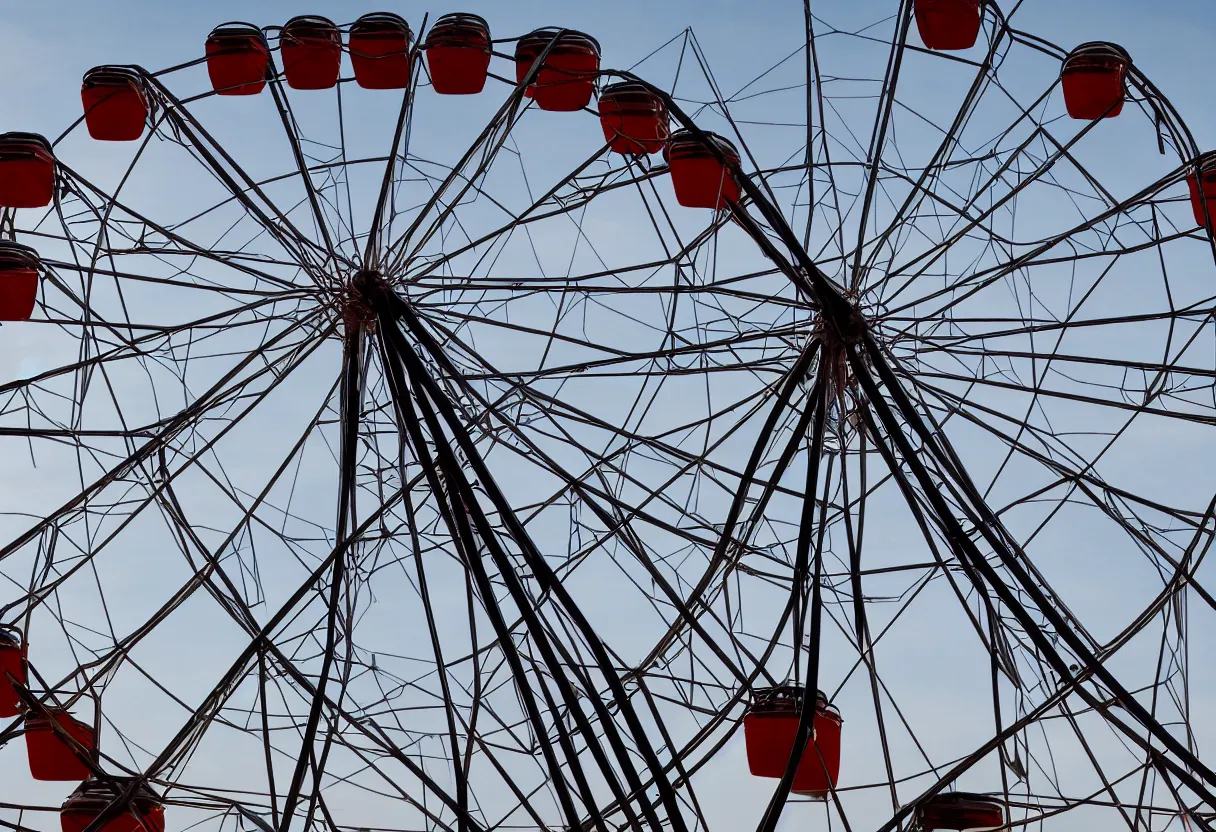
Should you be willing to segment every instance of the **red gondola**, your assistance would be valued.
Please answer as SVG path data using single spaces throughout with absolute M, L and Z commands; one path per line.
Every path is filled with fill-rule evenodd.
M 0 206 L 14 208 L 34 208 L 47 206 L 53 200 L 55 179 L 55 162 L 52 149 L 48 141 L 42 136 L 28 133 L 11 132 L 0 135 Z
M 0 625 L 0 718 L 7 718 L 15 716 L 20 712 L 21 702 L 8 678 L 9 674 L 24 686 L 27 678 L 26 663 L 28 647 L 20 631 L 13 627 Z
M 355 77 L 359 86 L 368 89 L 402 89 L 408 87 L 410 79 L 410 49 L 413 35 L 406 21 L 396 14 L 385 12 L 364 14 L 350 28 L 349 45 Z
M 779 778 L 783 776 L 793 751 L 802 705 L 803 691 L 792 685 L 756 690 L 756 697 L 744 719 L 745 740 L 750 771 L 754 776 Z M 840 761 L 842 719 L 821 691 L 817 698 L 812 741 L 808 742 L 800 759 L 792 787 L 793 792 L 824 800 L 838 781 Z
M 679 204 L 686 207 L 701 208 L 723 208 L 740 197 L 740 187 L 729 170 L 708 146 L 688 130 L 680 130 L 673 135 L 664 150 L 664 155 L 669 163 L 672 181 Z M 705 133 L 708 140 L 716 146 L 721 153 L 737 165 L 739 161 L 738 151 L 730 141 L 713 133 Z
M 252 95 L 260 93 L 265 88 L 270 52 L 266 39 L 260 28 L 248 23 L 232 22 L 216 27 L 207 38 L 206 45 L 207 69 L 213 89 L 220 95 Z
M 914 11 L 917 27 L 923 42 L 929 49 L 949 51 L 969 50 L 977 41 L 981 26 L 984 0 L 915 0 Z
M 426 58 L 433 88 L 438 93 L 448 95 L 476 94 L 482 91 L 486 82 L 492 49 L 489 27 L 485 20 L 477 15 L 466 13 L 451 13 L 438 18 L 426 38 Z
M 84 77 L 81 92 L 87 128 L 93 139 L 104 141 L 131 141 L 139 139 L 143 135 L 149 112 L 149 106 L 144 83 L 138 71 L 127 67 L 102 66 L 91 69 Z
M 548 48 L 548 53 L 542 66 L 528 92 L 541 110 L 566 112 L 575 111 L 588 106 L 594 94 L 594 85 L 600 68 L 600 47 L 595 38 L 583 33 L 555 28 L 543 28 L 524 36 L 518 41 L 515 53 L 517 83 L 523 83 L 537 58 Z
M 336 85 L 339 77 L 342 51 L 341 33 L 333 22 L 321 16 L 303 15 L 292 18 L 284 25 L 280 37 L 284 74 L 290 87 L 299 90 L 315 90 L 332 88 Z
M 88 780 L 81 784 L 62 806 L 60 814 L 62 832 L 81 832 L 107 810 L 117 797 L 128 789 L 131 783 L 131 778 L 115 777 L 113 787 L 97 780 Z M 140 785 L 121 812 L 112 813 L 109 820 L 100 827 L 99 832 L 164 832 L 165 824 L 163 804 L 159 797 L 145 785 Z
M 1201 226 L 1216 227 L 1216 150 L 1204 154 L 1196 161 L 1196 170 L 1187 177 L 1195 220 Z M 1207 211 L 1207 217 L 1205 217 L 1205 203 Z
M 608 85 L 601 92 L 598 104 L 600 119 L 606 140 L 614 152 L 631 155 L 652 154 L 662 150 L 670 135 L 666 107 L 662 98 L 643 84 L 635 82 L 621 82 Z
M 26 321 L 31 317 L 36 301 L 41 262 L 35 250 L 12 241 L 0 241 L 0 321 Z M 24 647 L 18 639 L 15 646 L 5 638 L 10 635 L 0 629 L 0 717 L 14 716 L 18 711 L 13 690 L 3 675 L 3 670 L 10 672 L 25 684 Z
M 66 709 L 47 707 L 45 716 L 27 716 L 25 723 L 25 737 L 31 774 L 35 780 L 48 781 L 80 781 L 88 778 L 92 772 L 77 756 L 70 745 L 54 730 L 52 720 L 90 754 L 96 750 L 95 732 L 92 727 L 72 717 Z
M 951 792 L 936 795 L 923 802 L 918 808 L 917 813 L 923 832 L 935 832 L 939 830 L 972 830 L 995 829 L 1005 825 L 1004 803 L 987 796 L 958 792 Z
M 1124 77 L 1132 59 L 1125 50 L 1113 43 L 1092 42 L 1080 45 L 1071 52 L 1063 64 L 1062 75 L 1063 92 L 1068 113 L 1074 119 L 1091 120 L 1118 116 L 1122 111 L 1126 94 Z

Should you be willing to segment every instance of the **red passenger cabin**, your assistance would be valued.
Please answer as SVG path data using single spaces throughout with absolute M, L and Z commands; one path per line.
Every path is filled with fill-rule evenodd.
M 9 680 L 10 674 L 20 685 L 25 685 L 27 679 L 26 662 L 28 647 L 21 632 L 17 628 L 0 625 L 0 718 L 10 718 L 16 716 L 21 710 L 20 700 L 12 684 Z
M 976 44 L 981 27 L 984 0 L 915 0 L 914 13 L 919 33 L 923 42 L 929 49 L 945 51 L 957 51 L 969 49 Z
M 280 35 L 281 50 L 285 76 L 290 87 L 299 90 L 316 90 L 332 88 L 337 84 L 340 70 L 342 50 L 341 34 L 337 26 L 327 18 L 313 15 L 305 15 L 292 18 L 284 26 Z
M 744 731 L 749 768 L 753 776 L 779 778 L 784 775 L 793 752 L 804 695 L 803 689 L 792 686 L 756 690 L 756 697 L 744 718 Z M 817 697 L 812 736 L 808 741 L 798 764 L 792 787 L 793 792 L 821 800 L 826 799 L 839 780 L 842 718 L 821 691 Z
M 143 135 L 149 112 L 148 96 L 143 79 L 138 71 L 129 67 L 101 66 L 89 70 L 84 77 L 81 92 L 87 128 L 93 139 L 104 141 L 135 141 Z
M 53 200 L 55 180 L 55 161 L 50 143 L 43 136 L 27 133 L 11 132 L 0 135 L 0 207 L 17 208 L 34 208 L 47 206 Z
M 1187 178 L 1195 220 L 1200 225 L 1210 229 L 1216 226 L 1216 150 L 1201 155 L 1195 165 L 1195 169 Z M 1205 218 L 1205 204 L 1207 213 Z
M 660 96 L 641 83 L 626 81 L 605 86 L 601 92 L 598 104 L 600 120 L 606 140 L 613 152 L 629 155 L 640 155 L 657 153 L 663 149 L 670 135 L 666 105 Z
M 455 95 L 477 94 L 483 90 L 487 78 L 492 49 L 489 27 L 484 18 L 468 13 L 451 13 L 438 18 L 429 31 L 426 41 L 426 59 L 433 88 L 438 94 Z
M 1004 804 L 996 799 L 983 795 L 955 792 L 937 794 L 921 803 L 916 812 L 923 832 L 935 832 L 939 830 L 974 830 L 997 829 L 1005 824 Z
M 27 321 L 31 316 L 36 302 L 41 261 L 35 250 L 27 246 L 11 241 L 0 241 L 0 321 L 12 322 Z M 9 705 L 9 697 L 15 696 L 2 673 L 7 669 L 24 684 L 24 647 L 19 644 L 15 646 L 5 639 L 12 634 L 0 629 L 0 711 L 0 717 L 16 715 L 15 704 Z
M 79 757 L 69 742 L 55 730 L 53 723 L 57 725 L 80 746 L 82 751 L 92 758 L 96 748 L 95 731 L 93 727 L 74 718 L 65 708 L 47 707 L 44 716 L 27 716 L 25 723 L 25 738 L 30 769 L 33 779 L 43 781 L 80 781 L 88 778 L 92 771 Z
M 97 780 L 89 780 L 81 784 L 62 806 L 60 816 L 62 832 L 81 832 L 104 813 L 108 813 L 108 819 L 99 828 L 98 832 L 164 832 L 165 824 L 163 804 L 159 797 L 145 785 L 139 786 L 126 805 L 112 812 L 107 812 L 113 802 L 131 786 L 131 778 L 114 777 L 112 786 Z
M 740 198 L 740 187 L 729 169 L 719 158 L 710 145 L 737 166 L 740 158 L 735 146 L 727 139 L 712 133 L 705 133 L 707 143 L 686 129 L 674 133 L 663 152 L 668 162 L 677 201 L 684 207 L 721 209 Z
M 1118 116 L 1122 111 L 1126 95 L 1125 76 L 1132 59 L 1125 50 L 1113 43 L 1093 42 L 1080 45 L 1071 52 L 1064 62 L 1061 79 L 1067 111 L 1073 119 L 1092 120 Z
M 413 35 L 406 21 L 395 13 L 379 12 L 363 15 L 351 27 L 349 38 L 349 47 L 356 80 L 360 87 L 378 90 L 408 88 L 410 80 L 410 50 Z
M 600 66 L 600 47 L 595 38 L 580 32 L 555 28 L 537 29 L 519 39 L 515 53 L 517 83 L 522 83 L 528 75 L 534 63 L 548 49 L 543 65 L 528 89 L 528 93 L 542 110 L 565 112 L 576 111 L 588 106 L 593 96 Z
M 270 55 L 269 47 L 261 29 L 248 23 L 234 22 L 216 27 L 207 38 L 206 45 L 207 69 L 212 86 L 217 94 L 234 96 L 258 94 L 265 88 Z

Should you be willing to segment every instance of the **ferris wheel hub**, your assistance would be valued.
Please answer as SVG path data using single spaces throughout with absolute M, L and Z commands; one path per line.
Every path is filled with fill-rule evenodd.
M 357 272 L 352 276 L 346 286 L 341 302 L 341 310 L 346 334 L 351 334 L 361 328 L 371 331 L 375 330 L 377 318 L 378 297 L 389 290 L 388 285 L 383 276 L 378 270 L 366 269 Z
M 869 329 L 869 323 L 861 308 L 855 293 L 848 292 L 832 297 L 830 302 L 824 304 L 817 326 L 819 339 L 826 345 L 837 347 L 843 351 L 843 347 L 858 345 Z

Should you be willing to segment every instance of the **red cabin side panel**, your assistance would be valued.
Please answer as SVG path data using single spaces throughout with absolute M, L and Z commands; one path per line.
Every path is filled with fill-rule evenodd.
M 641 155 L 661 152 L 669 136 L 669 130 L 665 120 L 661 120 L 653 114 L 640 114 L 624 112 L 617 112 L 601 116 L 601 123 L 606 141 L 610 142 L 610 148 L 613 152 L 626 155 Z
M 746 715 L 744 723 L 745 740 L 750 772 L 755 776 L 774 778 L 782 777 L 792 753 L 797 732 L 798 715 L 787 713 L 754 713 Z M 841 723 L 839 717 L 830 712 L 820 711 L 815 717 L 813 742 L 807 744 L 796 772 L 792 788 L 794 792 L 822 799 L 838 781 L 840 763 Z
M 724 208 L 732 201 L 738 201 L 740 190 L 727 168 L 711 156 L 673 158 L 670 164 L 671 176 L 678 203 L 684 207 L 699 208 Z
M 350 42 L 351 58 L 356 80 L 360 87 L 378 90 L 408 88 L 410 78 L 409 45 L 405 37 L 363 36 L 352 35 Z
M 93 82 L 86 78 L 81 92 L 87 128 L 93 139 L 103 141 L 136 141 L 143 135 L 149 111 L 148 103 L 142 91 L 134 81 L 110 83 Z
M 535 99 L 539 108 L 548 111 L 567 112 L 576 111 L 589 105 L 594 95 L 594 85 L 600 69 L 600 52 L 598 43 L 593 37 L 577 32 L 562 32 L 556 29 L 541 29 L 521 38 L 516 50 L 516 83 L 522 83 L 530 72 L 536 60 L 548 49 L 544 64 L 527 90 L 527 95 Z
M 551 55 L 538 74 L 534 98 L 539 108 L 546 111 L 569 112 L 576 111 L 588 106 L 594 95 L 594 82 L 599 73 L 600 59 L 598 53 L 590 50 L 563 50 Z
M 35 208 L 48 206 L 53 199 L 55 180 L 55 164 L 51 150 L 35 140 L 24 140 L 12 134 L 0 138 L 0 206 L 14 208 Z
M 970 49 L 977 42 L 982 20 L 981 0 L 915 0 L 914 12 L 918 30 L 926 47 L 936 50 L 955 51 Z
M 491 59 L 492 43 L 488 26 L 482 17 L 465 13 L 452 13 L 440 17 L 431 28 L 426 40 L 426 60 L 433 88 L 437 93 L 445 95 L 467 95 L 481 92 L 486 82 Z
M 1081 44 L 1067 57 L 1062 68 L 1061 81 L 1066 107 L 1070 117 L 1080 120 L 1091 120 L 1114 117 L 1122 112 L 1126 94 L 1125 80 L 1130 58 L 1126 51 L 1115 44 L 1100 42 Z
M 335 25 L 327 20 L 310 18 L 306 20 L 294 19 L 285 25 L 280 38 L 281 53 L 285 76 L 290 87 L 299 90 L 317 90 L 333 88 L 337 84 L 340 72 L 342 51 L 341 36 Z
M 356 81 L 362 88 L 379 90 L 408 88 L 410 81 L 410 50 L 412 34 L 405 20 L 394 14 L 386 13 L 372 13 L 359 19 L 350 29 L 349 46 Z
M 605 89 L 599 100 L 599 115 L 605 139 L 613 152 L 628 155 L 654 154 L 662 150 L 670 136 L 667 116 L 661 101 L 646 91 L 615 93 L 611 87 Z
M 924 804 L 919 811 L 921 826 L 924 832 L 940 832 L 945 829 L 960 832 L 964 830 L 993 829 L 1004 826 L 1005 816 L 1003 805 L 988 799 L 971 799 L 972 796 L 963 796 L 947 794 L 936 796 Z
M 90 777 L 91 771 L 76 755 L 68 744 L 55 732 L 50 723 L 52 718 L 74 739 L 88 751 L 95 750 L 95 734 L 93 728 L 75 719 L 64 710 L 49 710 L 49 718 L 27 719 L 25 737 L 31 774 L 36 781 L 80 781 Z
M 1121 113 L 1124 105 L 1124 67 L 1118 66 L 1106 71 L 1085 70 L 1065 72 L 1062 81 L 1067 111 L 1071 118 L 1081 120 L 1090 120 L 1116 117 Z
M 0 270 L 0 321 L 11 322 L 28 321 L 32 315 L 36 302 L 38 283 L 38 272 L 32 268 Z M 0 683 L 0 699 L 5 698 L 7 693 L 11 693 L 11 686 L 5 681 Z M 15 716 L 17 712 L 14 706 L 10 714 L 4 704 L 0 704 L 0 717 Z M 4 664 L 3 657 L 0 657 L 0 665 Z M 7 686 L 7 691 L 2 690 Z
M 429 71 L 434 89 L 437 93 L 447 95 L 464 95 L 480 93 L 486 84 L 491 56 L 489 51 L 474 46 L 434 45 L 426 49 L 426 57 Z
M 722 163 L 712 149 L 704 144 L 694 135 L 685 131 L 679 131 L 672 138 L 664 152 L 669 164 L 671 177 L 677 200 L 683 207 L 720 209 L 727 207 L 729 202 L 738 200 L 741 193 L 740 185 L 733 177 L 729 168 Z M 738 153 L 729 141 L 712 134 L 706 134 L 708 141 L 714 143 L 725 157 L 738 163 Z
M 18 682 L 24 685 L 27 679 L 26 670 L 26 650 L 24 645 L 0 642 L 0 718 L 8 718 L 17 716 L 20 711 L 20 701 L 12 685 L 8 680 L 8 674 L 12 675 Z
M 252 35 L 219 37 L 213 35 L 206 43 L 207 69 L 213 89 L 220 95 L 233 96 L 254 95 L 260 93 L 265 88 L 269 58 L 269 48 L 260 39 Z
M 137 810 L 130 810 L 110 820 L 100 828 L 100 832 L 164 832 L 165 826 L 164 809 L 157 805 L 137 815 Z M 62 832 L 82 832 L 100 815 L 100 810 L 91 808 L 78 810 L 65 806 L 60 815 Z
M 1201 176 L 1194 174 L 1188 176 L 1188 183 L 1193 211 L 1196 223 L 1201 226 L 1216 227 L 1216 170 L 1208 170 L 1203 172 Z M 1205 218 L 1205 203 L 1208 216 Z M 1202 188 L 1200 183 L 1202 178 Z

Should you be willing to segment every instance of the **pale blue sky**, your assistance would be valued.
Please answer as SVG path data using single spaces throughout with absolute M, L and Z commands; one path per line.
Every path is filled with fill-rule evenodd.
M 234 19 L 274 26 L 300 13 L 319 13 L 345 23 L 374 8 L 347 2 L 165 2 L 44 0 L 38 3 L 0 0 L 0 130 L 25 130 L 55 136 L 80 115 L 79 80 L 86 69 L 101 63 L 137 63 L 154 70 L 200 57 L 205 36 L 215 24 Z M 496 37 L 515 36 L 539 26 L 560 25 L 593 33 L 603 45 L 605 66 L 625 67 L 691 26 L 723 86 L 735 90 L 797 46 L 802 23 L 802 4 L 793 0 L 656 0 L 491 2 L 472 0 L 458 8 L 484 14 Z M 1018 26 L 1066 47 L 1089 39 L 1118 41 L 1182 112 L 1202 148 L 1216 147 L 1216 111 L 1213 107 L 1211 46 L 1216 40 L 1216 23 L 1208 0 L 1025 0 L 1015 19 Z M 930 750 L 942 760 L 989 727 L 971 722 L 992 717 L 982 679 L 949 677 L 948 684 L 920 677 L 922 664 L 948 660 L 949 650 L 974 650 L 973 633 L 955 619 L 936 619 L 934 605 L 954 602 L 942 591 L 925 602 L 925 632 L 896 632 L 889 641 L 887 672 L 909 687 L 905 703 L 920 725 L 931 724 Z M 1098 581 L 1093 578 L 1112 561 L 1068 557 L 1086 548 L 1088 527 L 1058 526 L 1039 545 L 1060 556 L 1046 564 L 1072 604 L 1096 618 L 1101 631 L 1127 623 L 1123 604 L 1139 599 L 1137 579 Z M 700 775 L 699 792 L 722 829 L 744 829 L 753 823 L 771 784 L 745 778 L 742 746 L 737 736 Z M 1170 481 L 1172 458 L 1200 470 L 1190 433 L 1145 437 L 1136 455 L 1110 461 L 1131 479 L 1160 490 L 1200 491 L 1190 480 Z M 1160 160 L 1144 131 L 1097 158 L 1097 162 L 1119 167 L 1120 195 L 1151 181 L 1175 160 Z M 209 687 L 229 645 L 219 635 L 193 647 L 181 670 L 181 685 L 191 692 Z M 875 745 L 867 714 L 846 715 L 846 772 L 874 774 L 876 758 L 858 759 Z M 47 466 L 2 483 L 4 490 L 58 493 L 76 485 Z M 5 326 L 0 367 L 25 373 L 37 339 Z M 468 137 L 450 123 L 418 120 L 416 148 L 459 144 Z M 873 550 L 906 553 L 908 526 L 895 519 L 888 528 L 874 522 L 867 533 Z M 890 0 L 819 0 L 814 7 L 829 19 L 840 7 L 880 11 L 896 4 Z M 802 804 L 793 807 L 785 829 L 825 828 L 822 808 Z M 303 481 L 316 486 L 316 511 L 331 509 L 329 470 L 321 466 L 304 472 Z M 199 753 L 195 781 L 236 776 L 219 757 Z M 112 174 L 104 149 L 65 160 L 85 173 Z M 1200 681 L 1216 678 L 1210 668 L 1211 644 L 1199 633 L 1191 660 Z M 454 9 L 410 3 L 390 6 L 417 27 L 426 11 L 433 17 Z M 144 588 L 129 570 L 108 588 L 118 598 L 133 597 Z M 843 649 L 825 659 L 826 675 L 838 683 L 851 661 Z M 166 168 L 156 197 L 174 202 L 179 180 Z M 573 139 L 552 141 L 554 155 L 584 152 L 581 133 Z M 722 261 L 746 265 L 755 252 L 723 245 Z M 629 241 L 630 225 L 596 228 L 605 240 Z M 591 592 L 587 606 L 611 617 L 613 603 Z M 189 639 L 193 619 L 188 615 L 164 630 Z M 963 785 L 979 790 L 995 788 L 990 769 Z M 177 727 L 181 716 L 174 710 L 144 716 Z M 8 771 L 19 748 L 9 747 L 0 758 L 0 772 Z M 115 702 L 114 711 L 138 716 L 139 702 Z M 1049 209 L 1034 219 L 1051 226 L 1058 217 Z M 483 108 L 503 92 L 498 87 L 475 105 Z M 168 592 L 172 575 L 146 593 Z M 1078 820 L 1054 828 L 1070 832 L 1084 828 Z M 263 150 L 254 134 L 242 152 Z M 1213 701 L 1197 683 L 1196 702 Z M 251 102 L 219 102 L 233 112 Z M 619 244 L 620 256 L 631 263 L 629 246 Z M 310 391 L 308 378 L 297 391 L 303 400 Z M 906 742 L 896 753 L 916 757 Z M 704 215 L 679 221 L 704 225 Z M 1080 757 L 1061 755 L 1065 767 Z M 174 649 L 168 635 L 161 654 Z M 456 105 L 431 100 L 427 107 Z M 36 793 L 50 802 L 54 791 Z M 1206 504 L 1206 493 L 1189 502 Z M 1145 172 L 1135 166 L 1143 153 Z

